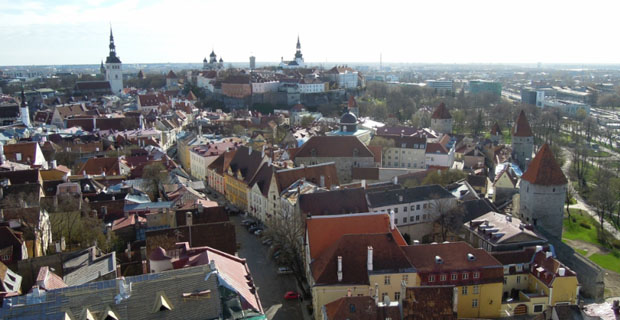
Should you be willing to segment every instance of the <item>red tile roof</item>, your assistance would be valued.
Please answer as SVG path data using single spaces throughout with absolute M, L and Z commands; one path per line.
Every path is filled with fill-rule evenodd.
M 565 273 L 564 277 L 573 277 L 577 275 L 574 272 L 554 258 L 552 256 L 548 257 L 546 252 L 541 251 L 535 254 L 533 261 L 531 265 L 531 273 L 537 278 L 547 285 L 551 287 L 555 278 L 560 277 L 559 273 L 559 269 L 564 267 Z
M 439 104 L 433 113 L 431 117 L 433 119 L 452 119 L 451 115 L 444 103 L 443 102 Z
M 137 221 L 136 219 L 136 215 L 132 214 L 131 214 L 127 216 L 129 217 L 125 217 L 114 220 L 112 224 L 112 231 L 114 231 L 128 227 L 133 226 L 138 223 L 146 223 L 147 219 L 143 217 L 138 217 Z
M 313 149 L 317 157 L 353 157 L 354 151 L 356 148 L 358 152 L 358 157 L 374 157 L 372 151 L 355 136 L 313 136 L 305 143 L 299 149 L 295 155 L 295 157 L 312 157 Z
M 358 214 L 318 217 L 313 217 L 306 220 L 311 260 L 321 255 L 325 250 L 339 239 L 342 235 L 349 234 L 365 234 L 391 232 L 394 238 L 399 245 L 407 245 L 397 228 L 390 230 L 390 223 L 388 213 L 380 214 L 366 213 L 368 214 Z
M 557 162 L 549 146 L 545 143 L 536 155 L 521 178 L 533 184 L 549 186 L 554 185 L 563 185 L 569 183 Z
M 501 128 L 500 128 L 498 123 L 496 122 L 495 122 L 490 132 L 491 135 L 501 135 Z
M 166 77 L 168 79 L 176 79 L 178 78 L 176 74 L 171 70 L 170 70 Z
M 347 234 L 343 235 L 311 263 L 311 272 L 317 285 L 328 284 L 369 284 L 369 278 L 367 266 L 367 255 L 369 246 L 373 248 L 373 272 L 385 272 L 394 273 L 403 272 L 409 268 L 411 273 L 414 269 L 402 250 L 398 242 L 396 242 L 391 232 L 386 233 L 367 234 Z M 338 282 L 338 257 L 342 257 L 342 280 Z
M 107 176 L 108 175 L 120 175 L 120 163 L 118 158 L 107 157 L 103 157 L 99 158 L 89 158 L 82 166 L 77 174 L 82 174 L 86 170 L 86 174 L 93 175 L 99 175 L 105 172 Z
M 48 266 L 44 266 L 39 269 L 36 280 L 36 284 L 39 288 L 47 291 L 67 287 L 67 285 L 60 276 L 56 275 L 54 272 L 50 271 Z
M 290 169 L 278 170 L 275 175 L 278 189 L 278 192 L 282 192 L 296 181 L 304 177 L 308 181 L 320 186 L 322 176 L 324 177 L 325 185 L 324 187 L 329 189 L 333 186 L 338 186 L 339 182 L 337 174 L 337 169 L 334 163 L 321 163 L 323 164 L 311 165 L 303 167 L 298 167 Z
M 327 318 L 323 320 L 339 320 L 343 319 L 354 320 L 373 320 L 396 319 L 401 319 L 400 311 L 398 306 L 377 306 L 373 298 L 369 296 L 353 296 L 351 297 L 343 297 L 327 304 L 325 306 Z
M 512 134 L 513 136 L 522 137 L 529 137 L 533 136 L 533 134 L 530 126 L 524 111 L 522 109 L 514 125 L 512 130 Z
M 439 143 L 427 143 L 426 148 L 426 153 L 429 154 L 431 153 L 436 154 L 448 154 L 449 151 L 441 144 Z
M 14 162 L 31 165 L 35 162 L 35 158 L 37 154 L 38 142 L 22 142 L 24 143 L 8 144 L 3 146 L 4 150 L 4 154 L 7 160 Z M 21 158 L 18 161 L 17 156 L 18 153 L 21 154 Z

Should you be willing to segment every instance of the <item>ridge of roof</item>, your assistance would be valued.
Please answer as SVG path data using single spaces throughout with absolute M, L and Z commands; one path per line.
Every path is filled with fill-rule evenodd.
M 533 184 L 549 186 L 554 185 L 563 185 L 569 183 L 557 162 L 549 146 L 545 143 L 538 152 L 521 178 Z
M 512 130 L 512 134 L 513 136 L 522 137 L 529 137 L 533 136 L 533 134 L 530 126 L 526 116 L 524 110 L 521 110 Z

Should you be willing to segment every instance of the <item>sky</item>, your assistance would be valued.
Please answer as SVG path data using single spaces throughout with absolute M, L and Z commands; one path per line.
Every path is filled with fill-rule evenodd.
M 0 65 L 97 64 L 107 56 L 110 24 L 113 29 L 118 54 L 124 63 L 198 63 L 213 50 L 227 62 L 246 62 L 251 54 L 260 62 L 275 62 L 293 59 L 297 35 L 300 39 L 305 62 L 323 63 L 338 62 L 378 62 L 381 55 L 384 62 L 429 63 L 620 63 L 620 42 L 617 38 L 620 1 L 490 0 L 391 0 L 373 1 L 323 0 L 301 1 L 266 0 L 117 0 L 0 0 Z

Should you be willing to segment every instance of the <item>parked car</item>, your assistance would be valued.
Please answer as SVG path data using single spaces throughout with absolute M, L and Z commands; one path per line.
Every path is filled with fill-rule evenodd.
M 263 240 L 262 244 L 265 245 L 270 246 L 273 242 L 274 241 L 268 238 L 264 240 Z
M 282 275 L 287 274 L 292 274 L 293 272 L 290 268 L 286 267 L 279 267 L 277 273 Z
M 284 298 L 286 300 L 295 300 L 300 298 L 300 294 L 294 291 L 289 291 L 285 293 Z
M 255 231 L 254 234 L 255 235 L 260 237 L 261 235 L 262 237 L 262 231 L 263 233 L 262 229 L 259 229 Z
M 253 233 L 261 228 L 257 227 L 259 226 L 253 226 L 248 229 L 248 231 L 251 233 Z
M 279 249 L 278 251 L 277 251 L 273 254 L 273 258 L 276 259 L 280 256 L 281 252 Z
M 246 220 L 242 220 L 241 224 L 245 226 L 247 226 L 251 224 L 255 224 L 255 221 L 250 219 L 244 219 Z

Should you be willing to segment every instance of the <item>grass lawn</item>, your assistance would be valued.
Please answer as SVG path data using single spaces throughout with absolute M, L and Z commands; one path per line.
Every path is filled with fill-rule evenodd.
M 574 240 L 578 239 L 595 244 L 600 245 L 598 237 L 597 229 L 598 225 L 596 221 L 586 213 L 582 213 L 581 210 L 575 209 L 571 209 L 571 219 L 574 220 L 570 222 L 568 218 L 564 219 L 564 226 L 563 237 L 570 240 Z M 590 226 L 588 228 L 584 226 Z
M 611 253 L 607 254 L 594 254 L 588 258 L 605 269 L 608 269 L 618 273 L 620 273 L 620 252 L 616 251 L 612 251 Z
M 610 157 L 611 155 L 611 154 L 605 151 L 603 151 L 589 150 L 588 155 L 591 157 L 603 158 L 604 157 Z

